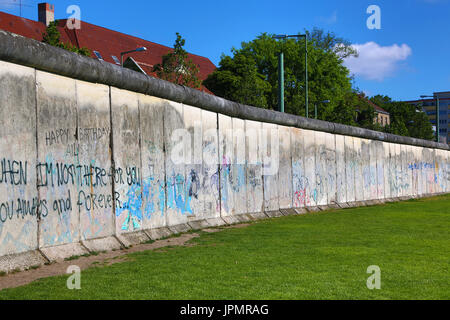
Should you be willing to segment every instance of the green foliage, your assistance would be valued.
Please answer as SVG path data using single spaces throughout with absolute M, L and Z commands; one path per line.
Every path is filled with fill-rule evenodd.
M 332 122 L 356 126 L 358 125 L 357 121 L 358 117 L 358 114 L 356 106 L 358 105 L 359 101 L 357 94 L 354 92 L 350 91 L 345 93 L 342 99 L 338 101 L 336 107 L 324 114 L 321 119 Z
M 51 22 L 47 28 L 45 33 L 43 34 L 43 38 L 42 42 L 49 44 L 56 47 L 62 48 L 69 51 L 77 53 L 81 55 L 91 57 L 91 52 L 88 48 L 84 47 L 80 48 L 74 46 L 70 43 L 65 43 L 60 40 L 61 35 L 57 27 L 59 22 L 56 20 Z
M 249 42 L 243 42 L 240 49 L 232 48 L 232 57 L 223 55 L 221 59 L 219 68 L 204 81 L 204 85 L 216 95 L 242 103 L 269 109 L 278 110 L 278 56 L 283 50 L 285 65 L 285 108 L 287 113 L 305 116 L 305 38 L 291 39 L 280 41 L 273 39 L 271 34 L 263 33 L 254 40 Z M 324 119 L 331 118 L 336 110 L 343 105 L 345 96 L 351 91 L 351 80 L 348 70 L 342 64 L 342 57 L 354 54 L 348 43 L 331 33 L 327 33 L 315 28 L 312 32 L 307 32 L 308 38 L 308 66 L 310 113 L 314 112 L 314 105 L 317 104 L 319 118 Z M 324 100 L 331 100 L 331 104 L 320 104 Z M 342 117 L 342 122 L 352 117 Z M 337 47 L 337 43 L 342 43 L 341 47 Z
M 221 63 L 222 72 L 216 72 L 210 77 L 203 82 L 206 87 L 217 95 L 229 100 L 235 101 L 249 105 L 254 105 L 266 108 L 269 106 L 267 98 L 271 91 L 271 87 L 262 74 L 258 73 L 257 67 L 255 61 L 246 55 L 238 54 L 233 59 L 228 56 L 223 56 Z
M 388 97 L 379 95 L 372 97 L 371 101 L 391 113 L 391 125 L 384 127 L 374 121 L 376 114 L 374 108 L 363 94 L 352 88 L 352 79 L 347 68 L 343 64 L 343 58 L 358 55 L 349 42 L 329 32 L 315 28 L 311 31 L 305 31 L 308 39 L 309 117 L 313 116 L 315 104 L 317 106 L 319 119 L 407 136 L 428 139 L 433 139 L 432 127 L 425 114 L 406 104 L 394 102 Z M 264 33 L 249 42 L 243 42 L 240 49 L 232 48 L 232 56 L 222 55 L 219 68 L 202 83 L 215 94 L 224 98 L 241 103 L 274 110 L 278 110 L 278 57 L 280 52 L 284 52 L 285 76 L 285 112 L 305 116 L 305 38 L 277 41 L 270 34 Z M 330 100 L 329 104 L 319 103 L 324 100 Z
M 58 21 L 56 20 L 51 22 L 50 22 L 49 26 L 46 28 L 46 32 L 43 34 L 43 38 L 42 42 L 49 44 L 53 46 L 57 46 L 59 47 L 61 43 L 60 38 L 60 33 L 58 29 L 57 30 Z
M 153 71 L 156 72 L 159 78 L 178 84 L 195 88 L 199 88 L 201 86 L 201 82 L 198 77 L 199 67 L 193 63 L 191 59 L 188 59 L 188 52 L 182 47 L 185 45 L 185 41 L 177 31 L 173 51 L 163 56 L 161 64 L 155 65 Z
M 420 108 L 405 102 L 401 102 L 393 101 L 390 97 L 386 96 L 377 95 L 369 99 L 390 113 L 390 120 L 391 124 L 385 128 L 385 131 L 394 134 L 430 140 L 434 140 L 434 133 L 432 127 L 432 125 L 427 116 Z
M 386 110 L 387 110 L 388 106 L 393 102 L 391 98 L 387 96 L 377 95 L 374 96 L 370 98 L 370 100 L 377 105 L 382 108 Z
M 338 37 L 335 33 L 331 32 L 326 32 L 322 29 L 314 28 L 311 32 L 305 31 L 308 36 L 308 40 L 314 43 L 316 47 L 328 52 L 334 52 L 338 56 L 343 59 L 352 56 L 358 56 L 357 51 L 352 47 L 350 42 L 344 38 Z
M 383 127 L 374 121 L 377 115 L 374 107 L 369 101 L 367 97 L 366 97 L 364 93 L 356 93 L 357 99 L 356 106 L 356 110 L 358 114 L 357 119 L 358 125 L 363 128 L 374 130 L 383 131 Z

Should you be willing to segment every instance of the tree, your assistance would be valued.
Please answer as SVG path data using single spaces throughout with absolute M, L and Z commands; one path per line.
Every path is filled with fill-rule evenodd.
M 385 127 L 385 131 L 394 134 L 430 140 L 434 139 L 434 135 L 432 125 L 427 116 L 421 109 L 420 106 L 417 106 L 404 102 L 393 101 L 390 97 L 386 96 L 377 95 L 369 99 L 390 113 L 390 125 Z
M 326 32 L 322 29 L 314 28 L 311 32 L 306 31 L 309 41 L 314 42 L 317 47 L 329 52 L 333 52 L 341 58 L 343 59 L 352 56 L 358 56 L 356 49 L 354 49 L 349 41 L 343 38 L 339 37 L 333 32 Z
M 251 42 L 243 42 L 240 49 L 232 48 L 232 57 L 223 54 L 218 68 L 202 83 L 216 95 L 242 103 L 251 104 L 255 106 L 274 110 L 278 110 L 278 56 L 282 50 L 285 58 L 285 112 L 305 116 L 305 42 L 304 38 L 292 39 L 277 41 L 270 34 L 264 33 Z M 308 68 L 310 112 L 317 103 L 319 118 L 324 119 L 332 118 L 337 108 L 341 107 L 345 100 L 346 95 L 351 91 L 351 80 L 348 69 L 343 66 L 343 58 L 336 52 L 341 52 L 343 57 L 354 53 L 348 43 L 332 34 L 315 29 L 311 32 L 306 32 L 310 41 L 308 41 Z M 331 100 L 330 104 L 320 104 L 324 100 Z M 337 48 L 337 43 L 342 43 L 341 48 Z
M 374 105 L 370 104 L 368 100 L 364 94 L 358 93 L 357 96 L 358 100 L 357 105 L 357 110 L 358 114 L 357 121 L 360 127 L 372 130 L 376 130 L 380 131 L 381 127 L 378 123 L 375 122 L 376 115 Z
M 380 95 L 376 95 L 370 98 L 370 100 L 374 103 L 380 107 L 384 109 L 387 109 L 392 102 L 393 102 L 391 98 L 387 96 Z
M 262 74 L 258 73 L 255 61 L 245 55 L 237 54 L 234 59 L 228 56 L 223 56 L 221 63 L 222 72 L 215 73 L 213 77 L 208 78 L 204 83 L 212 92 L 226 99 L 249 105 L 254 105 L 267 108 L 269 104 L 266 97 L 270 94 L 271 87 Z
M 335 108 L 339 110 L 339 112 L 332 112 L 332 111 L 325 115 L 322 119 L 332 122 L 344 124 L 349 125 L 357 125 L 356 121 L 357 117 L 356 111 L 354 106 L 356 105 L 356 97 L 352 92 L 348 92 L 338 103 Z
M 195 88 L 199 88 L 201 86 L 201 82 L 198 77 L 199 67 L 193 63 L 191 59 L 188 59 L 188 53 L 184 49 L 185 41 L 177 31 L 173 51 L 172 51 L 162 57 L 162 63 L 154 66 L 153 71 L 156 72 L 159 78 L 178 84 Z
M 70 43 L 65 43 L 60 40 L 61 35 L 57 27 L 59 22 L 56 20 L 51 22 L 47 28 L 45 33 L 43 33 L 43 38 L 42 42 L 49 44 L 53 46 L 59 47 L 69 51 L 77 53 L 81 55 L 90 57 L 91 53 L 89 49 L 85 47 L 79 48 L 74 46 Z

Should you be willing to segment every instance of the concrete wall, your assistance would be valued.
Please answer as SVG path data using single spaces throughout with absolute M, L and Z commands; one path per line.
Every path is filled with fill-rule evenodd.
M 150 239 L 156 230 L 182 231 L 189 228 L 240 221 L 247 215 L 282 211 L 296 208 L 337 205 L 345 207 L 358 201 L 372 201 L 401 197 L 412 197 L 450 192 L 450 151 L 443 145 L 393 136 L 381 136 L 369 131 L 290 116 L 247 107 L 247 115 L 240 117 L 241 109 L 227 109 L 228 102 L 222 104 L 223 112 L 214 112 L 213 107 L 204 107 L 199 97 L 190 104 L 116 87 L 112 85 L 88 82 L 0 60 L 0 257 L 39 250 L 50 260 L 89 250 L 132 244 Z M 252 118 L 255 113 L 260 119 Z

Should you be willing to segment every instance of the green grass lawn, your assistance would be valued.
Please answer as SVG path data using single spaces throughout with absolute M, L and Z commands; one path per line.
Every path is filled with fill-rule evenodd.
M 450 278 L 449 273 L 450 251 L 450 196 L 442 196 L 431 199 L 413 200 L 407 202 L 289 217 L 261 221 L 244 228 L 229 229 L 213 234 L 202 233 L 201 237 L 191 241 L 197 245 L 190 247 L 181 247 L 130 254 L 131 260 L 106 267 L 95 267 L 82 272 L 81 290 L 71 291 L 66 288 L 67 276 L 44 279 L 24 287 L 0 291 L 0 299 L 227 299 L 442 299 L 450 299 Z M 367 267 L 375 264 L 381 268 L 381 290 L 370 290 L 366 288 Z

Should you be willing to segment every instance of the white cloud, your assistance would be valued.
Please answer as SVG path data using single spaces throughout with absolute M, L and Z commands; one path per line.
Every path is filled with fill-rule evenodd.
M 370 80 L 383 81 L 385 78 L 393 75 L 401 62 L 406 60 L 412 53 L 412 49 L 406 44 L 399 45 L 395 44 L 390 46 L 381 46 L 374 42 L 368 42 L 364 44 L 356 44 L 352 45 L 357 51 L 359 55 L 358 57 L 350 57 L 344 60 L 344 64 L 354 75 Z

